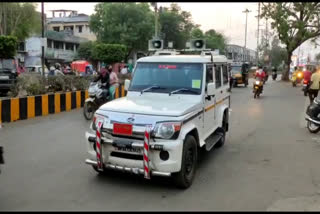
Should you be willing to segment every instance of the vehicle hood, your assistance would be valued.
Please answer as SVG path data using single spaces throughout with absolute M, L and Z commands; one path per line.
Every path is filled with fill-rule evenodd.
M 201 107 L 201 102 L 199 96 L 185 95 L 181 96 L 176 94 L 169 96 L 168 94 L 156 95 L 152 93 L 145 93 L 145 94 L 127 97 L 119 98 L 107 103 L 100 107 L 100 110 L 105 111 L 110 111 L 127 113 L 142 114 L 148 115 L 171 116 L 181 116 L 186 114 Z

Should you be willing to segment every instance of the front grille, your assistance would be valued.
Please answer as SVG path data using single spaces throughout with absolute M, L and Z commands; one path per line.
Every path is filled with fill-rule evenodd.
M 144 140 L 144 133 L 140 132 L 133 132 L 131 136 L 115 134 L 114 135 L 112 129 L 108 129 L 104 128 L 102 130 L 104 136 L 106 137 L 110 137 L 113 136 L 111 137 L 125 138 L 129 139 Z
M 143 156 L 141 155 L 135 154 L 131 154 L 119 152 L 112 152 L 111 151 L 110 156 L 121 158 L 135 160 L 143 160 Z

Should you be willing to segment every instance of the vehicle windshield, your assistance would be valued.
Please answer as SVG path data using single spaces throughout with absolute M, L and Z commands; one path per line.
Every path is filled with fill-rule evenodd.
M 152 89 L 148 90 L 148 92 L 155 91 L 158 93 L 168 93 L 175 90 L 182 88 L 190 89 L 197 92 L 197 94 L 201 94 L 202 83 L 203 75 L 203 64 L 199 63 L 138 63 L 135 70 L 131 85 L 128 91 L 142 91 L 142 90 L 152 86 L 159 86 Z M 196 94 L 186 90 L 181 92 L 187 94 Z
M 231 69 L 231 73 L 232 75 L 241 73 L 241 66 L 232 66 Z
M 0 70 L 4 70 L 8 69 L 11 70 L 15 70 L 14 61 L 13 59 L 0 59 Z

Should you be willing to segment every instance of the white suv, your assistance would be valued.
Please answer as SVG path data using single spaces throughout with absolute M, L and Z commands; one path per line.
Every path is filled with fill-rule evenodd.
M 178 187 L 187 188 L 191 185 L 195 174 L 199 148 L 205 148 L 208 152 L 211 148 L 223 146 L 229 122 L 230 95 L 229 91 L 227 57 L 219 55 L 213 56 L 191 55 L 171 55 L 169 56 L 151 56 L 138 59 L 135 67 L 132 81 L 125 80 L 126 96 L 107 103 L 102 106 L 96 111 L 90 131 L 86 133 L 88 152 L 86 163 L 92 165 L 96 171 L 102 172 L 109 168 L 139 174 L 155 176 L 173 176 Z M 146 127 L 150 127 L 150 139 L 146 137 Z

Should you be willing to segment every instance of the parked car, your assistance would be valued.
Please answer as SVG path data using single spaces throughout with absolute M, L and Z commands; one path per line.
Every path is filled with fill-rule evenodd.
M 2 92 L 6 93 L 10 90 L 11 86 L 15 84 L 17 79 L 18 73 L 18 69 L 17 65 L 16 60 L 12 58 L 13 59 L 0 59 L 0 92 Z

